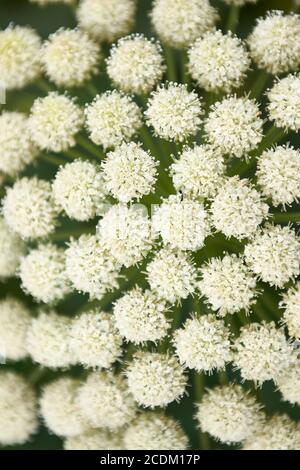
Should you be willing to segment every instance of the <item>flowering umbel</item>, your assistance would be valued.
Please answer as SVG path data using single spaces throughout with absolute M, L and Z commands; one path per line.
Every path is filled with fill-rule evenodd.
M 36 443 L 40 423 L 60 440 L 64 450 L 173 450 L 219 448 L 300 450 L 300 427 L 295 409 L 300 403 L 300 366 L 298 350 L 300 335 L 300 238 L 297 225 L 300 220 L 300 61 L 298 0 L 289 11 L 275 11 L 259 0 L 151 0 L 30 0 L 30 11 L 45 15 L 62 11 L 73 20 L 42 39 L 32 27 L 6 24 L 0 32 L 0 79 L 8 94 L 0 115 L 0 361 L 0 445 L 6 448 Z M 239 13 L 248 12 L 239 23 Z

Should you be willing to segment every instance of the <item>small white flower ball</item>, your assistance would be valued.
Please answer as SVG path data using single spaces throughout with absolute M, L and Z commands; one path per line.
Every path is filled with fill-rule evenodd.
M 155 294 L 149 290 L 143 292 L 141 288 L 137 286 L 120 298 L 114 303 L 113 312 L 116 325 L 122 337 L 135 344 L 140 344 L 148 341 L 152 341 L 156 342 L 166 336 L 170 325 L 170 320 L 168 320 L 165 314 L 167 310 L 166 302 L 157 298 Z
M 237 176 L 228 179 L 220 188 L 211 206 L 211 212 L 212 222 L 216 229 L 222 232 L 228 237 L 234 237 L 240 240 L 244 238 L 250 237 L 256 232 L 258 227 L 268 215 L 269 207 L 263 200 L 260 193 L 255 189 L 247 179 L 241 179 Z
M 253 323 L 243 326 L 240 331 L 240 336 L 235 340 L 233 362 L 235 367 L 239 369 L 243 380 L 252 380 L 260 386 L 265 381 L 273 379 L 276 382 L 278 376 L 294 361 L 292 345 L 286 339 L 283 329 L 277 328 L 275 322 L 268 322 L 263 321 L 262 323 Z
M 176 190 L 181 192 L 185 197 L 198 200 L 214 197 L 219 187 L 223 184 L 226 168 L 223 157 L 216 152 L 211 146 L 205 145 L 197 145 L 192 148 L 185 148 L 178 159 L 170 167 L 173 183 Z
M 106 61 L 107 65 L 107 71 L 108 75 L 115 85 L 126 93 L 147 94 L 161 81 L 165 68 L 163 61 L 162 50 L 158 42 L 153 39 L 148 39 L 140 34 L 135 34 L 120 39 L 117 44 L 111 48 L 110 55 Z
M 23 377 L 12 371 L 1 371 L 0 374 L 0 440 L 1 445 L 5 446 L 9 445 L 22 444 L 29 440 L 32 435 L 36 432 L 38 427 L 37 410 L 37 400 L 34 391 L 30 385 Z
M 70 350 L 74 361 L 86 367 L 90 367 L 109 368 L 118 359 L 122 352 L 122 339 L 117 329 L 113 318 L 111 314 L 103 312 L 98 309 L 95 309 L 90 311 L 83 313 L 73 320 L 70 332 Z
M 102 145 L 105 149 L 118 146 L 124 141 L 130 140 L 136 133 L 142 125 L 142 118 L 141 111 L 137 104 L 132 99 L 132 98 L 121 93 L 116 90 L 106 92 L 101 95 L 97 95 L 92 103 L 87 106 L 85 110 L 86 126 L 87 130 L 92 141 L 98 145 Z
M 146 266 L 147 278 L 150 286 L 154 293 L 161 299 L 163 299 L 172 304 L 186 298 L 195 291 L 197 284 L 197 271 L 188 254 L 181 251 L 172 250 L 168 248 L 163 248 L 155 254 L 154 259 Z
M 205 238 L 210 234 L 210 224 L 208 215 L 204 208 L 202 203 L 185 199 L 182 200 L 180 195 L 171 195 L 167 198 L 162 200 L 162 203 L 156 207 L 152 217 L 152 226 L 155 234 L 160 235 L 164 244 L 174 249 L 197 251 L 203 247 L 205 242 Z
M 83 113 L 80 107 L 76 104 L 74 99 L 64 94 L 60 94 L 55 91 L 42 98 L 40 97 L 35 100 L 31 109 L 31 113 L 29 119 L 29 128 L 33 142 L 41 149 L 56 152 L 60 152 L 65 151 L 76 144 L 75 135 L 81 130 L 83 123 Z
M 217 21 L 219 18 L 216 9 L 211 6 L 208 0 L 154 0 L 151 15 L 152 24 L 157 34 L 162 41 L 175 48 L 183 48 L 188 46 L 200 36 L 207 31 L 213 30 Z
M 215 369 L 224 369 L 227 362 L 230 362 L 232 358 L 230 339 L 230 331 L 225 325 L 224 321 L 216 318 L 214 314 L 209 314 L 198 317 L 194 316 L 190 319 L 186 320 L 182 328 L 176 330 L 173 339 L 175 350 L 181 364 L 190 369 L 194 369 L 198 372 L 206 372 L 210 373 Z
M 85 30 L 96 39 L 102 41 L 111 42 L 120 37 L 128 34 L 133 27 L 136 7 L 134 0 L 81 0 L 77 9 L 77 19 L 80 27 Z
M 31 315 L 29 309 L 20 301 L 16 298 L 8 297 L 0 301 L 0 348 L 1 354 L 10 360 L 17 361 L 23 359 L 27 356 L 26 341 L 26 336 L 31 320 Z
M 70 218 L 80 221 L 86 221 L 95 217 L 101 210 L 105 197 L 104 181 L 99 167 L 93 163 L 83 160 L 78 159 L 59 168 L 52 185 L 53 194 L 56 204 L 63 209 Z
M 140 406 L 152 408 L 157 407 L 165 407 L 174 400 L 179 401 L 185 392 L 187 380 L 182 367 L 174 356 L 167 354 L 140 351 L 134 355 L 133 359 L 128 365 L 126 372 L 128 383 L 128 387 L 134 398 Z
M 287 401 L 294 405 L 295 404 L 300 405 L 300 362 L 299 357 L 294 365 L 293 364 L 286 369 L 284 371 L 277 379 L 277 383 L 278 389 L 281 392 L 283 400 Z
M 78 240 L 72 238 L 66 251 L 66 274 L 70 280 L 74 288 L 81 292 L 88 293 L 92 299 L 101 299 L 106 292 L 118 287 L 119 266 L 109 253 L 98 240 L 95 235 L 82 235 Z
M 90 39 L 87 33 L 76 29 L 67 29 L 61 28 L 49 36 L 48 40 L 43 44 L 42 51 L 42 60 L 45 72 L 48 76 L 50 80 L 60 87 L 70 87 L 79 86 L 91 78 L 93 74 L 97 72 L 100 59 L 100 47 L 97 43 Z
M 249 311 L 251 305 L 255 300 L 257 294 L 256 287 L 256 279 L 244 263 L 243 260 L 235 255 L 225 255 L 222 259 L 216 258 L 212 258 L 200 269 L 201 279 L 198 284 L 199 289 L 202 295 L 206 297 L 207 301 L 213 310 L 218 312 L 221 317 L 227 314 L 233 314 L 241 310 Z
M 290 287 L 283 295 L 282 302 L 280 302 L 280 306 L 284 309 L 282 321 L 287 326 L 289 335 L 294 338 L 300 339 L 300 282 L 297 282 L 294 286 Z
M 25 254 L 25 244 L 19 237 L 19 236 L 12 232 L 7 225 L 2 217 L 0 217 L 0 280 L 6 279 L 6 278 L 14 276 L 19 265 L 21 257 Z
M 299 423 L 292 421 L 288 415 L 273 415 L 264 425 L 258 433 L 254 434 L 244 442 L 243 450 L 300 450 L 300 428 Z
M 30 178 L 24 177 L 15 182 L 13 186 L 7 189 L 6 195 L 3 200 L 3 205 L 2 210 L 5 221 L 12 231 L 16 233 L 24 239 L 31 239 L 42 238 L 52 233 L 55 229 L 58 214 L 52 194 L 51 185 L 48 181 L 32 177 Z
M 64 442 L 64 450 L 86 450 L 88 451 L 93 450 L 97 451 L 106 450 L 122 450 L 124 449 L 122 437 L 120 433 L 110 433 L 105 430 L 93 429 L 77 436 L 67 437 Z
M 21 26 L 10 25 L 4 30 L 0 31 L 0 74 L 1 80 L 4 84 L 7 90 L 21 89 L 35 80 L 41 73 L 41 41 L 38 35 L 32 28 Z
M 264 415 L 261 411 L 261 405 L 257 403 L 254 397 L 245 392 L 240 385 L 230 384 L 231 385 L 217 386 L 206 391 L 199 405 L 196 418 L 202 431 L 207 432 L 216 439 L 224 443 L 229 444 L 241 442 L 255 434 L 260 430 L 264 420 Z
M 70 291 L 70 287 L 66 272 L 65 259 L 65 254 L 64 250 L 49 243 L 40 245 L 35 249 L 30 250 L 28 254 L 22 258 L 19 270 L 19 276 L 21 280 L 23 290 L 28 294 L 32 295 L 38 302 L 53 303 L 63 299 Z
M 37 150 L 31 141 L 31 138 L 28 127 L 28 119 L 25 114 L 19 112 L 5 111 L 0 116 L 0 144 L 1 148 L 0 165 L 0 171 L 12 177 L 23 170 L 27 165 L 33 162 L 37 155 Z
M 154 450 L 158 451 L 163 450 L 183 450 L 188 448 L 188 438 L 178 423 L 174 419 L 164 415 L 163 413 L 155 412 L 143 412 L 127 427 L 124 433 L 124 448 L 127 450 Z
M 152 126 L 156 135 L 166 140 L 182 142 L 188 138 L 195 135 L 199 129 L 201 122 L 202 109 L 201 102 L 195 91 L 188 92 L 186 85 L 173 82 L 170 82 L 166 85 L 161 85 L 156 91 L 152 92 L 147 104 L 145 115 L 148 125 Z
M 261 156 L 258 158 L 256 175 L 257 177 L 257 181 L 264 195 L 272 200 L 273 206 L 283 205 L 283 207 L 299 201 L 300 197 L 300 150 L 287 146 L 277 146 L 263 152 Z
M 247 51 L 242 41 L 237 37 L 233 35 L 230 31 L 225 35 L 219 30 L 211 32 L 208 32 L 198 39 L 191 47 L 188 52 L 189 61 L 188 66 L 191 76 L 199 86 L 209 92 L 218 92 L 223 91 L 229 93 L 235 88 L 239 88 L 243 82 L 250 65 L 250 59 Z
M 261 141 L 263 136 L 263 121 L 261 117 L 259 108 L 256 102 L 248 98 L 238 98 L 234 96 L 225 97 L 222 101 L 217 102 L 211 107 L 211 111 L 206 119 L 204 127 L 208 142 L 218 149 L 221 153 L 230 156 L 241 158 L 248 154 L 250 151 L 255 149 Z
M 71 320 L 70 318 L 59 314 L 54 311 L 42 312 L 37 317 L 33 319 L 27 331 L 26 340 L 26 344 L 27 350 L 33 361 L 45 367 L 56 369 L 57 368 L 66 368 L 73 364 L 74 364 L 74 358 L 69 347 Z
M 265 18 L 258 19 L 254 29 L 248 38 L 248 42 L 252 59 L 256 63 L 258 67 L 266 70 L 266 71 L 275 75 L 291 71 L 296 71 L 300 65 L 300 42 L 294 39 L 300 36 L 300 16 L 293 13 L 286 15 L 281 11 L 270 11 Z
M 244 254 L 246 262 L 249 267 L 263 282 L 267 282 L 271 285 L 282 288 L 285 283 L 299 275 L 300 271 L 300 240 L 293 229 L 287 226 L 283 227 L 267 224 L 265 228 L 254 237 L 252 241 L 245 246 Z
M 291 74 L 279 80 L 278 80 L 268 92 L 267 95 L 269 102 L 268 106 L 269 118 L 278 127 L 287 130 L 292 130 L 296 132 L 300 131 L 300 74 Z
M 107 372 L 101 372 L 97 371 L 90 374 L 85 382 L 80 388 L 78 396 L 78 403 L 82 411 L 90 423 L 92 427 L 101 428 L 105 428 L 111 431 L 115 431 L 128 424 L 134 417 L 136 413 L 136 407 L 133 399 L 129 392 L 126 380 L 121 376 L 117 376 Z
M 89 430 L 90 427 L 87 421 L 77 403 L 77 396 L 80 385 L 79 381 L 68 376 L 64 376 L 50 383 L 43 387 L 42 394 L 40 400 L 40 409 L 41 415 L 48 429 L 52 432 L 59 436 L 67 437 L 71 437 L 79 435 Z
M 115 204 L 110 208 L 98 223 L 97 228 L 97 235 L 100 245 L 108 251 L 117 264 L 123 265 L 126 267 L 132 266 L 140 261 L 147 255 L 153 244 L 153 238 L 150 220 L 145 206 L 137 205 L 127 206 L 123 204 Z
M 140 144 L 133 142 L 128 143 L 123 143 L 114 150 L 108 153 L 106 159 L 102 162 L 103 176 L 106 190 L 115 198 L 121 202 L 126 203 L 134 199 L 139 200 L 145 195 L 150 194 L 154 190 L 157 177 L 157 169 L 158 163 L 151 154 L 143 149 Z

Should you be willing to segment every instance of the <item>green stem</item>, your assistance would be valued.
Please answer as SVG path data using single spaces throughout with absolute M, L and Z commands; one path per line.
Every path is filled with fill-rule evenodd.
M 46 154 L 42 154 L 38 157 L 41 159 L 48 163 L 49 163 L 55 166 L 59 166 L 64 164 L 67 162 L 64 159 L 55 155 Z
M 177 80 L 177 76 L 175 63 L 174 56 L 174 52 L 169 46 L 165 46 L 164 49 L 167 66 L 167 77 L 168 81 L 176 82 Z
M 104 155 L 102 151 L 93 144 L 86 138 L 80 135 L 77 135 L 76 137 L 76 141 L 80 146 L 93 155 L 98 159 L 103 159 L 104 157 Z
M 261 70 L 254 84 L 251 89 L 250 93 L 250 97 L 253 98 L 258 98 L 261 94 L 267 82 L 268 78 L 268 74 L 265 70 Z
M 239 18 L 239 7 L 237 6 L 232 5 L 230 8 L 227 25 L 226 30 L 235 33 L 237 26 Z
M 300 212 L 293 212 L 295 213 L 289 212 L 283 212 L 279 213 L 273 213 L 273 220 L 275 223 L 279 223 L 300 222 Z

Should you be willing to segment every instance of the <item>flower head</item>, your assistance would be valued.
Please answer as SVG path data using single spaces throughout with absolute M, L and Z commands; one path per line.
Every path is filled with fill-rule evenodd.
M 115 322 L 120 334 L 128 341 L 138 344 L 150 341 L 156 342 L 164 337 L 167 333 L 170 323 L 165 314 L 167 310 L 166 302 L 158 299 L 156 295 L 149 290 L 143 292 L 141 288 L 136 287 L 120 298 L 115 302 L 113 310 Z
M 148 253 L 152 246 L 153 242 L 153 238 L 151 228 L 151 224 L 145 207 L 137 205 L 127 206 L 123 204 L 118 204 L 112 206 L 98 223 L 97 228 L 97 235 L 100 245 L 104 247 L 108 251 L 109 255 L 116 263 L 128 267 L 137 263 Z
M 187 47 L 189 45 L 201 35 L 207 31 L 213 30 L 218 18 L 218 13 L 210 4 L 208 0 L 155 0 L 151 14 L 151 18 L 154 29 L 162 41 L 174 47 L 179 48 Z
M 300 362 L 299 357 L 296 362 L 283 371 L 283 373 L 277 378 L 277 382 L 278 390 L 281 392 L 283 400 L 290 402 L 291 404 L 295 404 L 300 405 Z
M 123 35 L 126 35 L 132 28 L 134 22 L 135 6 L 135 0 L 81 0 L 77 10 L 77 19 L 80 27 L 85 30 L 97 40 L 111 42 Z
M 163 61 L 162 50 L 158 42 L 152 39 L 150 40 L 139 34 L 135 34 L 120 39 L 117 44 L 112 47 L 109 58 L 107 60 L 107 72 L 114 84 L 126 93 L 144 94 L 149 93 L 162 78 L 165 68 Z
M 253 380 L 256 384 L 260 385 L 267 380 L 272 380 L 276 381 L 277 377 L 293 362 L 292 347 L 287 340 L 283 330 L 276 327 L 275 322 L 253 323 L 243 326 L 240 331 L 240 335 L 236 340 L 234 344 L 234 352 L 233 363 L 240 371 L 241 375 L 244 380 Z
M 300 47 L 299 42 L 294 39 L 300 35 L 300 16 L 292 13 L 285 16 L 282 11 L 270 11 L 265 18 L 258 19 L 255 27 L 248 39 L 251 56 L 255 63 L 260 67 L 275 75 L 281 73 L 297 70 L 300 64 Z
M 216 318 L 213 314 L 198 316 L 194 316 L 186 321 L 181 329 L 176 330 L 174 334 L 173 342 L 175 350 L 181 364 L 190 369 L 194 369 L 198 372 L 207 372 L 211 373 L 214 369 L 223 369 L 227 363 L 231 360 L 230 330 L 225 325 L 224 321 Z
M 129 97 L 115 90 L 106 92 L 101 95 L 97 95 L 92 103 L 87 106 L 85 110 L 86 126 L 91 139 L 96 145 L 102 145 L 105 149 L 118 146 L 124 141 L 130 140 L 142 125 L 141 111 L 135 102 Z
M 283 294 L 281 304 L 280 302 L 280 307 L 284 308 L 283 316 L 282 321 L 287 326 L 289 335 L 295 338 L 300 338 L 300 282 L 297 282 L 296 285 L 291 287 Z
M 133 396 L 140 406 L 153 408 L 157 406 L 164 407 L 173 401 L 178 400 L 184 395 L 187 381 L 186 377 L 181 366 L 175 357 L 165 354 L 139 351 L 128 365 L 126 373 L 129 389 Z
M 100 54 L 100 48 L 98 44 L 90 39 L 87 33 L 76 29 L 67 29 L 61 28 L 49 36 L 48 40 L 44 43 L 42 50 L 42 60 L 45 71 L 49 77 L 57 86 L 68 87 L 79 86 L 86 81 L 90 79 L 92 75 L 96 72 L 99 64 Z
M 180 195 L 170 195 L 167 199 L 163 199 L 161 205 L 155 209 L 152 219 L 152 224 L 154 232 L 160 235 L 165 245 L 175 249 L 196 251 L 204 246 L 205 239 L 210 233 L 210 227 L 209 218 L 203 206 L 203 204 L 195 201 L 181 199 Z
M 75 363 L 69 347 L 71 319 L 70 318 L 59 314 L 54 311 L 47 312 L 43 310 L 36 318 L 32 319 L 31 323 L 27 331 L 26 340 L 26 348 L 33 361 L 45 367 L 52 368 L 66 368 Z
M 119 334 L 111 314 L 103 312 L 98 309 L 94 309 L 83 313 L 73 320 L 70 332 L 70 349 L 73 357 L 76 362 L 87 367 L 109 368 L 118 358 L 122 352 L 122 340 Z
M 228 93 L 234 88 L 240 87 L 246 77 L 246 73 L 250 66 L 250 59 L 242 41 L 238 37 L 234 36 L 230 32 L 225 35 L 219 30 L 215 31 L 210 31 L 206 33 L 195 42 L 188 51 L 189 61 L 189 71 L 192 77 L 200 87 L 212 92 L 224 91 Z
M 204 127 L 208 142 L 218 149 L 222 154 L 241 158 L 248 154 L 251 150 L 255 149 L 262 139 L 263 135 L 263 121 L 260 115 L 259 107 L 255 101 L 248 98 L 238 98 L 235 96 L 229 96 L 220 101 L 215 103 L 211 108 L 211 110 L 206 119 Z
M 51 186 L 49 182 L 35 177 L 30 178 L 24 177 L 16 182 L 12 187 L 7 189 L 6 195 L 3 200 L 3 207 L 2 209 L 5 221 L 12 231 L 16 233 L 24 239 L 33 239 L 45 237 L 55 230 L 57 215 L 58 215 L 52 194 Z
M 262 231 L 258 232 L 253 239 L 245 247 L 244 253 L 246 262 L 249 267 L 261 280 L 277 287 L 283 287 L 285 283 L 297 276 L 300 272 L 300 240 L 293 229 L 287 226 L 283 227 L 267 224 Z
M 164 415 L 163 413 L 155 412 L 143 412 L 128 426 L 124 433 L 124 446 L 126 450 L 185 450 L 188 446 L 188 439 L 178 423 L 173 419 Z
M 69 97 L 65 94 L 60 94 L 57 92 L 50 92 L 46 97 L 38 98 L 34 101 L 29 119 L 29 128 L 33 142 L 42 150 L 50 150 L 56 152 L 64 151 L 75 145 L 75 136 L 80 130 L 83 124 L 83 113 L 80 107 L 76 104 L 74 99 Z
M 151 193 L 154 189 L 157 177 L 157 167 L 158 163 L 151 154 L 143 149 L 140 144 L 133 142 L 122 144 L 114 150 L 108 153 L 106 158 L 102 163 L 104 181 L 106 190 L 114 197 L 121 202 L 126 203 L 134 199 L 140 200 L 145 195 Z
M 200 100 L 195 91 L 189 92 L 184 84 L 170 82 L 166 85 L 160 86 L 156 91 L 152 92 L 145 113 L 148 124 L 152 126 L 156 135 L 164 139 L 177 141 L 181 142 L 185 141 L 188 137 L 193 136 L 197 133 L 201 122 L 202 109 Z
M 233 314 L 243 309 L 248 311 L 251 305 L 255 300 L 257 294 L 256 287 L 256 281 L 254 276 L 245 265 L 242 259 L 234 255 L 225 255 L 223 259 L 215 258 L 211 258 L 206 265 L 200 268 L 201 279 L 198 284 L 199 289 L 202 295 L 206 297 L 208 302 L 213 310 L 218 311 L 219 316 L 224 316 L 228 313 Z
M 223 386 L 218 386 L 208 390 L 200 402 L 196 416 L 198 422 L 202 431 L 207 432 L 220 441 L 229 444 L 243 441 L 249 437 L 256 434 L 260 429 L 264 421 L 264 416 L 261 410 L 261 405 L 256 402 L 255 398 L 245 392 L 241 386 L 233 384 Z
M 122 437 L 121 433 L 110 433 L 106 430 L 92 429 L 84 433 L 76 436 L 67 437 L 64 442 L 64 450 L 92 450 L 96 451 L 103 450 L 123 450 L 123 444 Z
M 300 448 L 300 428 L 299 424 L 291 420 L 289 416 L 282 414 L 284 415 L 275 415 L 266 421 L 258 433 L 254 434 L 245 441 L 243 448 L 245 450 L 294 450 Z
M 178 191 L 188 198 L 198 200 L 214 197 L 217 190 L 223 183 L 226 168 L 223 157 L 210 146 L 206 145 L 197 145 L 192 148 L 186 147 L 176 161 L 170 166 L 174 187 Z
M 93 163 L 78 159 L 59 168 L 52 185 L 53 194 L 56 204 L 63 209 L 69 217 L 79 221 L 85 221 L 94 218 L 100 211 L 105 198 L 104 180 L 99 167 Z
M 47 244 L 40 244 L 37 248 L 30 250 L 28 254 L 22 258 L 19 270 L 19 274 L 21 281 L 23 290 L 34 297 L 38 302 L 53 303 L 63 299 L 66 294 L 70 292 L 70 287 L 66 273 L 65 258 L 65 254 L 64 250 L 49 243 Z
M 174 303 L 186 298 L 195 291 L 197 283 L 197 274 L 196 269 L 189 256 L 189 255 L 181 251 L 172 250 L 168 248 L 164 248 L 158 251 L 152 261 L 146 266 L 147 278 L 151 288 L 158 298 L 163 299 L 171 303 Z
M 75 436 L 87 431 L 90 427 L 86 419 L 83 415 L 77 403 L 77 396 L 80 384 L 78 380 L 66 376 L 58 379 L 44 386 L 40 400 L 40 409 L 43 420 L 50 431 L 60 436 L 69 437 Z
M 128 390 L 127 383 L 123 377 L 115 375 L 109 372 L 101 372 L 97 371 L 91 373 L 88 377 L 85 383 L 81 384 L 77 400 L 82 411 L 92 426 L 103 428 L 114 431 L 129 423 L 134 417 L 136 413 L 136 409 L 134 401 Z
M 0 165 L 0 171 L 10 176 L 14 176 L 25 168 L 26 166 L 34 161 L 37 155 L 37 150 L 34 144 L 32 143 L 28 126 L 28 119 L 24 113 L 9 111 L 4 111 L 0 116 L 0 144 L 1 148 Z
M 4 30 L 0 31 L 0 76 L 5 85 L 6 89 L 10 90 L 15 89 L 20 89 L 26 86 L 35 80 L 41 74 L 41 41 L 38 35 L 32 28 L 28 27 L 10 25 Z
M 269 113 L 269 119 L 273 121 L 277 127 L 282 128 L 286 130 L 290 129 L 294 131 L 298 132 L 300 128 L 300 74 L 291 74 L 279 80 L 278 80 L 268 92 L 267 94 L 269 101 L 268 109 Z
M 26 334 L 31 321 L 31 315 L 29 309 L 24 304 L 16 298 L 10 297 L 0 300 L 0 322 L 1 326 L 0 333 L 0 349 L 2 353 L 4 353 L 6 358 L 14 361 L 23 359 L 27 356 L 26 341 Z

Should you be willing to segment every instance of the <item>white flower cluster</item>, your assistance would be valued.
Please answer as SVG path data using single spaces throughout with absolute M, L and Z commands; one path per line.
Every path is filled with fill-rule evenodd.
M 40 422 L 61 440 L 65 450 L 133 450 L 180 451 L 195 445 L 192 411 L 196 407 L 194 427 L 199 426 L 201 449 L 206 446 L 208 432 L 211 448 L 230 445 L 244 449 L 300 450 L 300 426 L 292 407 L 300 404 L 300 240 L 298 232 L 300 191 L 300 152 L 296 134 L 300 128 L 300 17 L 296 12 L 270 11 L 257 20 L 245 41 L 235 34 L 246 30 L 247 7 L 238 25 L 239 10 L 246 4 L 253 13 L 267 6 L 254 0 L 225 0 L 219 11 L 228 14 L 227 27 L 222 23 L 215 3 L 208 0 L 154 0 L 147 6 L 134 0 L 29 0 L 42 7 L 40 15 L 56 11 L 59 1 L 78 24 L 63 25 L 43 40 L 31 27 L 9 25 L 0 32 L 0 103 L 7 89 L 7 107 L 0 112 L 0 363 L 4 362 L 0 375 L 0 444 L 4 448 L 33 441 Z M 148 6 L 153 37 L 140 31 L 140 15 Z M 287 415 L 265 413 L 274 407 L 281 398 Z M 269 388 L 263 398 L 257 387 Z

